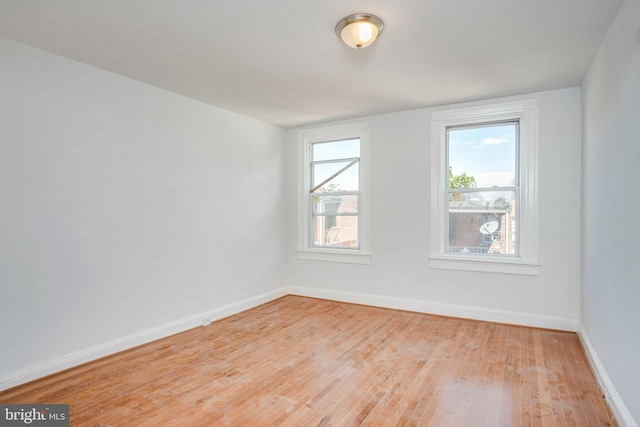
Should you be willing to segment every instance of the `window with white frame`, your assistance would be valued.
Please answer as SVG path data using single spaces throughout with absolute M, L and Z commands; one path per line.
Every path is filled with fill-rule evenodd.
M 368 263 L 368 238 L 367 234 L 368 214 L 366 193 L 368 164 L 368 126 L 366 121 L 350 124 L 300 130 L 298 134 L 300 169 L 298 257 L 304 259 L 344 262 Z
M 430 265 L 435 268 L 440 268 L 535 275 L 537 271 L 537 108 L 535 100 L 436 112 L 432 118 L 432 236 Z
M 476 124 L 464 126 L 452 126 L 446 128 L 445 155 L 448 180 L 446 184 L 446 233 L 448 237 L 445 243 L 445 253 L 474 254 L 485 254 L 511 257 L 519 255 L 518 222 L 518 209 L 520 196 L 517 158 L 519 134 L 519 119 L 504 122 Z M 515 219 L 515 227 L 511 221 Z

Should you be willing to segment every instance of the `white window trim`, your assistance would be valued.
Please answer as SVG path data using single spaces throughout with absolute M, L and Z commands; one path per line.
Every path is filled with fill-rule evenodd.
M 297 255 L 298 259 L 308 260 L 365 264 L 369 264 L 370 260 L 369 243 L 369 169 L 369 121 L 362 121 L 348 124 L 302 129 L 298 131 L 298 246 Z M 315 247 L 310 245 L 310 208 L 308 191 L 310 187 L 310 147 L 312 143 L 348 139 L 356 137 L 360 138 L 360 197 L 358 205 L 358 231 L 359 249 Z
M 431 132 L 431 248 L 430 264 L 432 268 L 529 275 L 537 275 L 539 267 L 538 260 L 538 203 L 537 199 L 538 135 L 538 112 L 536 99 L 517 102 L 481 106 L 436 112 L 432 113 Z M 508 120 L 520 120 L 520 145 L 519 149 L 521 202 L 519 234 L 520 254 L 516 257 L 497 257 L 446 253 L 446 180 L 445 167 L 446 128 L 452 126 L 469 125 Z

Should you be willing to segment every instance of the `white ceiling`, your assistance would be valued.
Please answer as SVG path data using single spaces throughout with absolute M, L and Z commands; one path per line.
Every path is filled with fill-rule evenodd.
M 187 0 L 0 0 L 0 34 L 63 56 L 235 112 L 286 127 L 291 127 L 345 118 L 579 85 L 623 0 Z M 353 50 L 341 44 L 333 29 L 343 16 L 358 12 L 374 13 L 385 21 L 385 31 L 374 45 L 364 50 Z

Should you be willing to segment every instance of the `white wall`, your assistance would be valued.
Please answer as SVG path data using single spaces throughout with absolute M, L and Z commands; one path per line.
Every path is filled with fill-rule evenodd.
M 432 111 L 457 107 L 461 105 L 419 110 L 369 117 L 371 140 L 371 265 L 358 265 L 301 260 L 296 259 L 295 235 L 288 236 L 288 284 L 312 295 L 456 315 L 575 330 L 579 313 L 580 251 L 581 109 L 580 88 L 571 88 L 468 104 L 464 106 L 495 103 L 510 100 L 537 99 L 539 111 L 539 204 L 540 208 L 539 251 L 540 268 L 538 276 L 529 276 L 430 269 L 428 261 L 430 242 L 430 124 Z M 288 131 L 288 195 L 296 195 L 296 129 Z M 295 196 L 289 202 L 290 222 L 295 223 Z
M 612 25 L 583 83 L 583 127 L 584 131 L 583 170 L 583 232 L 581 325 L 585 336 L 597 358 L 628 412 L 626 420 L 628 424 L 640 422 L 640 271 L 640 196 L 638 189 L 640 182 L 640 0 L 626 0 Z
M 98 346 L 223 306 L 267 293 L 282 286 L 283 266 L 283 130 L 275 127 L 23 45 L 0 37 L 0 337 L 0 381 Z
M 626 1 L 581 89 L 573 88 L 480 102 L 368 117 L 371 128 L 371 265 L 359 265 L 297 260 L 296 256 L 297 130 L 284 130 L 32 48 L 0 37 L 0 332 L 0 382 L 37 369 L 44 364 L 180 320 L 273 292 L 286 284 L 301 293 L 457 315 L 571 328 L 580 319 L 582 330 L 633 418 L 640 419 L 638 394 L 640 347 L 639 229 L 632 224 L 640 217 L 639 200 L 633 191 L 639 181 L 640 119 L 639 1 Z M 527 276 L 429 269 L 430 113 L 448 108 L 536 98 L 540 112 L 539 182 L 540 202 L 540 275 Z M 583 232 L 582 299 L 580 289 L 581 227 Z

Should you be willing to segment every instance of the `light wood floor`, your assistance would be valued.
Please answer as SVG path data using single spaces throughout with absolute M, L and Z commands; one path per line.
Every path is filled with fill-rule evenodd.
M 0 393 L 1 403 L 70 403 L 72 426 L 268 426 L 275 425 L 308 426 L 390 425 L 479 426 L 602 426 L 616 425 L 600 393 L 576 335 L 571 333 L 456 319 L 292 296 L 288 296 L 226 319 L 121 353 Z

